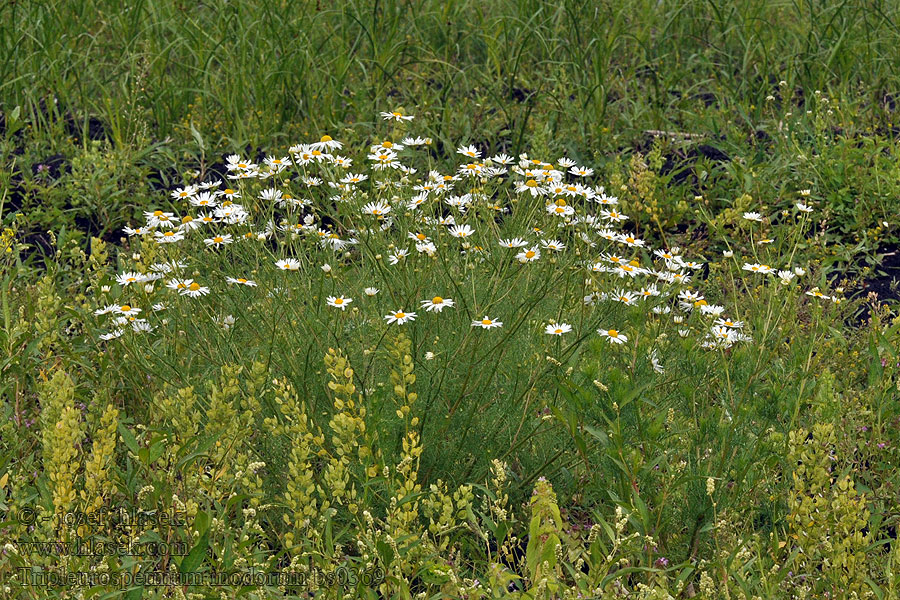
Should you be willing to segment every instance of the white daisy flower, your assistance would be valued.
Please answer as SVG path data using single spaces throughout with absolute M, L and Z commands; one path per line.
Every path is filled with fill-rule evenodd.
M 617 330 L 613 329 L 606 330 L 598 329 L 598 333 L 602 336 L 606 338 L 611 344 L 622 344 L 628 341 L 628 337 L 623 334 Z
M 420 302 L 423 308 L 424 308 L 429 312 L 436 312 L 440 313 L 445 307 L 451 307 L 455 306 L 455 302 L 450 298 L 445 298 L 438 296 L 436 296 L 429 300 L 423 300 Z
M 243 278 L 226 277 L 226 282 L 230 284 L 235 284 L 244 285 L 250 287 L 257 287 L 257 283 L 255 281 Z
M 337 308 L 341 309 L 342 311 L 346 309 L 349 304 L 353 302 L 352 298 L 345 297 L 342 295 L 337 297 L 333 296 L 328 296 L 326 300 L 327 305 Z
M 552 335 L 560 336 L 571 331 L 572 331 L 572 326 L 566 323 L 554 323 L 556 322 L 548 324 L 545 328 L 545 334 Z
M 502 327 L 503 323 L 496 319 L 492 319 L 485 315 L 482 320 L 475 320 L 471 323 L 473 327 L 480 327 L 484 329 L 498 328 Z
M 402 310 L 393 311 L 384 317 L 389 324 L 393 324 L 402 325 L 415 319 L 417 315 L 415 312 L 405 312 Z
M 297 271 L 300 267 L 300 262 L 296 259 L 284 259 L 276 261 L 276 266 L 283 270 Z

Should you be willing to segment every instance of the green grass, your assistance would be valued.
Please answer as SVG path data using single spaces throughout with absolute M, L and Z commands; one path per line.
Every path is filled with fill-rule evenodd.
M 607 598 L 626 590 L 636 597 L 769 598 L 850 594 L 887 599 L 897 596 L 898 343 L 896 268 L 888 265 L 898 244 L 898 125 L 900 6 L 887 2 L 546 2 L 534 0 L 483 2 L 94 2 L 7 2 L 1 8 L 0 75 L 0 215 L 2 222 L 0 362 L 0 534 L 14 543 L 56 539 L 51 525 L 24 526 L 21 510 L 94 512 L 102 507 L 188 512 L 184 525 L 144 528 L 135 539 L 187 543 L 191 556 L 72 557 L 67 571 L 188 571 L 384 570 L 383 585 L 344 585 L 351 597 Z M 201 211 L 169 196 L 174 188 L 220 176 L 227 153 L 257 161 L 326 134 L 342 141 L 353 171 L 371 176 L 354 191 L 305 185 L 284 175 L 235 182 L 257 233 L 269 220 L 298 226 L 306 213 L 325 231 L 359 242 L 334 252 L 312 231 L 207 248 L 208 227 L 171 246 L 122 233 L 154 209 L 197 217 Z M 587 180 L 617 197 L 629 220 L 617 228 L 648 242 L 644 250 L 605 240 L 590 223 L 562 221 L 512 185 L 535 175 L 457 181 L 454 193 L 477 195 L 465 213 L 431 197 L 418 209 L 404 207 L 430 169 L 450 174 L 469 160 L 455 152 L 467 143 L 482 151 L 554 161 L 563 155 L 597 171 Z M 665 295 L 630 306 L 584 297 L 652 284 L 589 269 L 615 252 L 643 267 L 666 268 L 651 250 L 676 247 L 701 264 L 689 285 L 658 282 Z M 74 597 L 74 586 L 25 586 L 17 569 L 33 566 L 60 573 L 58 555 L 0 550 L 0 598 Z M 703 347 L 714 318 L 678 305 L 682 288 L 701 294 L 753 338 L 724 347 Z M 432 144 L 400 153 L 416 174 L 369 170 L 368 145 L 409 135 L 432 137 Z M 537 245 L 534 226 L 567 246 L 524 265 L 496 239 L 522 237 Z M 149 287 L 116 284 L 116 275 L 173 259 L 189 263 Z M 119 327 L 104 306 L 138 306 L 153 331 L 102 339 Z M 96 587 L 94 598 L 178 597 L 173 589 L 111 583 Z M 311 202 L 304 210 L 289 210 L 257 197 L 269 185 Z M 445 227 L 420 219 L 449 215 L 476 230 L 470 240 L 455 239 Z M 174 276 L 210 287 L 209 295 L 194 299 L 165 287 Z M 801 271 L 791 282 L 745 270 L 745 262 Z M 296 170 L 334 183 L 346 172 L 326 163 Z M 375 200 L 391 204 L 392 226 L 360 211 Z M 407 232 L 424 232 L 437 243 L 434 258 L 417 251 Z M 229 586 L 233 597 L 281 597 L 276 589 Z M 436 295 L 454 298 L 457 306 L 429 314 L 419 303 Z M 605 208 L 575 195 L 567 203 L 581 218 Z M 124 531 L 101 527 L 81 535 L 121 542 Z M 378 113 L 398 109 L 416 116 L 411 123 L 385 122 Z M 571 323 L 573 331 L 557 338 L 543 333 L 549 322 Z M 401 308 L 419 315 L 400 327 L 384 316 Z M 471 326 L 486 314 L 505 323 L 496 330 Z M 346 312 L 326 305 L 327 296 L 353 298 Z M 627 344 L 614 345 L 597 328 L 627 334 Z M 278 270 L 277 259 L 298 258 L 298 272 Z M 258 287 L 227 285 L 225 276 L 252 278 Z M 412 252 L 393 266 L 388 256 L 403 246 Z M 238 238 L 250 227 L 215 225 Z M 327 582 L 322 597 L 340 597 Z M 211 586 L 190 590 L 213 598 Z
M 729 118 L 740 128 L 751 128 L 764 117 L 765 99 L 783 79 L 790 90 L 827 90 L 831 96 L 859 98 L 869 120 L 891 120 L 885 96 L 896 92 L 900 73 L 892 55 L 898 40 L 897 7 L 885 2 L 822 4 L 756 1 L 720 4 L 695 1 L 670 6 L 653 1 L 626 3 L 500 1 L 487 6 L 476 2 L 346 2 L 337 7 L 317 3 L 153 2 L 88 2 L 10 3 L 3 7 L 3 21 L 17 25 L 3 30 L 0 97 L 8 108 L 20 104 L 40 124 L 38 102 L 58 100 L 60 109 L 101 117 L 118 146 L 134 139 L 143 120 L 156 140 L 170 135 L 187 142 L 191 122 L 213 147 L 293 141 L 291 133 L 369 124 L 376 111 L 409 104 L 429 113 L 434 131 L 468 137 L 476 130 L 485 143 L 507 143 L 519 151 L 528 140 L 522 133 L 544 128 L 573 147 L 610 149 L 643 129 L 692 129 L 702 125 L 704 133 L 726 130 Z M 715 109 L 698 112 L 702 93 Z

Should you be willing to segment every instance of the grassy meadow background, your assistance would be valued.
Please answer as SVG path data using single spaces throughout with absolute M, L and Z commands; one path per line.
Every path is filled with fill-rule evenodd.
M 71 1 L 6 2 L 0 5 L 0 183 L 2 326 L 0 330 L 0 596 L 8 598 L 278 598 L 289 592 L 320 598 L 899 598 L 900 324 L 897 315 L 900 234 L 900 5 L 894 2 L 460 0 L 405 2 Z M 618 249 L 643 267 L 662 264 L 653 249 L 676 249 L 698 264 L 688 288 L 740 320 L 753 341 L 703 348 L 704 317 L 690 294 L 682 317 L 587 299 L 631 285 L 629 279 L 591 275 L 583 266 L 614 251 L 581 222 L 559 230 L 540 199 L 474 178 L 456 184 L 480 198 L 477 209 L 452 214 L 475 228 L 474 248 L 433 225 L 436 258 L 418 253 L 388 265 L 388 256 L 425 222 L 401 208 L 430 170 L 453 174 L 464 160 L 455 149 L 470 144 L 481 154 L 572 161 L 595 169 L 590 182 L 617 197 L 629 219 L 622 230 L 644 239 L 650 248 Z M 290 234 L 213 251 L 195 240 L 175 250 L 122 231 L 145 223 L 144 211 L 188 211 L 170 192 L 227 175 L 229 154 L 257 163 L 327 135 L 342 142 L 355 172 L 388 179 L 345 204 L 306 187 L 323 230 L 361 241 L 344 253 Z M 23 568 L 49 573 L 299 573 L 316 582 L 286 589 L 277 585 L 27 585 Z M 184 512 L 190 517 L 178 527 L 82 528 L 22 522 L 24 508 L 44 514 L 97 514 L 103 508 Z M 22 544 L 78 538 L 149 544 L 186 543 L 188 555 L 68 556 Z M 215 289 L 203 299 L 187 298 L 157 282 L 152 292 L 115 282 L 118 274 L 189 260 L 184 275 Z M 134 299 L 172 311 L 150 334 L 111 339 L 102 309 Z M 368 170 L 369 144 L 423 136 L 432 142 L 400 158 L 419 170 L 405 179 Z M 537 225 L 567 246 L 525 267 L 497 249 L 496 238 L 527 237 Z M 393 234 L 354 210 L 372 200 L 394 206 Z M 265 184 L 241 181 L 243 198 L 264 219 L 281 216 L 255 199 Z M 418 303 L 443 292 L 459 305 L 433 316 Z M 419 309 L 416 321 L 388 326 L 382 316 L 403 307 Z M 596 328 L 624 330 L 629 340 L 620 347 L 597 335 Z M 487 311 L 505 325 L 492 331 L 470 326 Z M 566 321 L 576 329 L 558 338 L 543 334 L 546 325 Z M 746 263 L 771 264 L 788 276 L 749 273 Z M 256 279 L 256 289 L 225 287 L 224 276 Z M 300 272 L 279 272 L 274 260 L 300 259 Z M 348 311 L 326 305 L 326 296 L 352 296 Z M 412 122 L 384 121 L 381 111 L 415 115 Z

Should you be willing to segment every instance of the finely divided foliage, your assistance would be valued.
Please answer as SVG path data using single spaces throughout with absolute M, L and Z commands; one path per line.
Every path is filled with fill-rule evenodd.
M 143 335 L 172 326 L 166 312 L 176 295 L 207 303 L 213 315 L 224 309 L 216 300 L 228 284 L 240 283 L 256 289 L 245 291 L 242 302 L 251 303 L 289 287 L 292 281 L 276 277 L 275 270 L 308 273 L 318 259 L 341 264 L 331 277 L 341 286 L 342 271 L 381 262 L 380 248 L 388 254 L 388 265 L 371 270 L 370 279 L 352 283 L 389 286 L 393 271 L 409 260 L 431 269 L 436 262 L 449 279 L 442 282 L 443 289 L 459 289 L 454 273 L 484 272 L 513 285 L 531 269 L 547 280 L 576 279 L 566 295 L 555 296 L 555 313 L 545 315 L 545 333 L 560 335 L 573 330 L 572 324 L 557 325 L 555 318 L 578 319 L 578 334 L 590 333 L 603 305 L 619 303 L 646 317 L 636 322 L 658 336 L 665 329 L 696 340 L 698 347 L 713 351 L 729 349 L 733 344 L 752 342 L 752 333 L 722 316 L 730 311 L 691 288 L 707 258 L 683 256 L 679 248 L 653 248 L 628 227 L 627 209 L 598 182 L 591 182 L 594 171 L 562 157 L 550 162 L 522 154 L 517 160 L 501 155 L 483 158 L 474 145 L 461 146 L 456 153 L 475 161 L 461 165 L 456 173 L 444 174 L 432 167 L 429 155 L 418 148 L 430 146 L 429 138 L 405 138 L 406 145 L 385 140 L 370 145 L 369 174 L 349 173 L 353 159 L 333 153 L 349 149 L 326 134 L 319 141 L 294 145 L 284 157 L 268 156 L 259 164 L 238 155 L 228 156 L 226 181 L 212 179 L 175 189 L 171 196 L 179 204 L 176 211 L 147 210 L 145 224 L 124 230 L 129 236 L 150 238 L 162 247 L 144 273 L 130 267 L 116 276 L 122 298 L 131 298 L 128 286 L 142 283 L 140 298 L 112 310 L 98 309 L 109 329 L 100 336 Z M 472 326 L 491 330 L 514 318 L 512 306 L 496 298 L 462 290 L 461 298 L 409 298 L 441 320 L 443 308 L 457 306 L 471 316 L 489 309 L 500 318 L 473 319 Z M 630 340 L 626 325 L 605 323 L 597 332 L 611 344 L 620 345 Z M 210 260 L 210 251 L 228 255 L 214 259 L 232 273 L 210 271 L 203 283 L 187 277 Z M 382 318 L 391 326 L 412 323 L 418 314 L 397 308 Z M 354 300 L 350 296 L 336 295 L 319 300 L 344 312 Z M 379 303 L 358 303 L 361 320 L 375 319 Z M 771 276 L 777 269 L 764 264 L 744 263 L 743 270 Z M 785 285 L 804 269 L 787 264 L 778 274 Z M 399 111 L 381 114 L 387 120 L 411 121 L 414 117 Z M 797 227 L 804 228 L 811 208 L 798 209 Z M 762 223 L 760 213 L 744 212 L 744 219 Z M 254 246 L 250 252 L 228 248 L 234 243 Z M 825 300 L 831 297 L 811 289 L 808 293 Z M 320 267 L 330 274 L 333 268 L 326 263 Z M 327 322 L 334 314 L 318 313 Z

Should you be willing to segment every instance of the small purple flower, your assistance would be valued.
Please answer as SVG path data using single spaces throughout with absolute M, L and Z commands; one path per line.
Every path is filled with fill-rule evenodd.
M 654 565 L 658 568 L 664 568 L 668 566 L 669 562 L 669 560 L 665 557 L 660 557 L 655 561 Z

